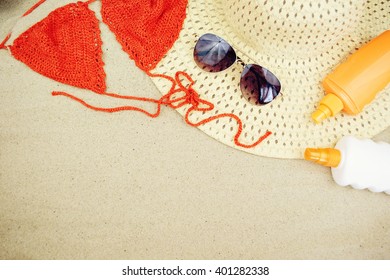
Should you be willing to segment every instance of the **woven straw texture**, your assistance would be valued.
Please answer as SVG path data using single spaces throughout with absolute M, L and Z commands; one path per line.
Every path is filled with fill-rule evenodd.
M 305 147 L 331 147 L 344 135 L 371 137 L 388 127 L 390 123 L 390 86 L 378 94 L 376 99 L 357 116 L 349 116 L 342 113 L 315 126 L 310 117 L 324 94 L 321 84 L 322 79 L 359 47 L 390 27 L 390 1 L 342 1 L 338 0 L 326 1 L 270 1 L 265 0 L 249 1 L 198 0 L 189 2 L 186 19 L 178 41 L 158 65 L 154 72 L 173 76 L 177 70 L 188 72 L 195 81 L 194 87 L 202 98 L 215 104 L 214 110 L 209 112 L 192 112 L 190 118 L 195 122 L 214 115 L 224 113 L 233 113 L 240 117 L 243 122 L 243 131 L 240 142 L 252 143 L 268 130 L 272 132 L 271 136 L 254 148 L 244 149 L 234 145 L 233 138 L 237 129 L 237 122 L 228 118 L 220 119 L 198 127 L 212 137 L 230 146 L 258 155 L 282 158 L 302 158 Z M 246 63 L 257 63 L 269 69 L 278 77 L 282 84 L 282 95 L 266 106 L 252 105 L 241 96 L 239 84 L 242 67 L 238 62 L 230 68 L 220 73 L 208 73 L 198 68 L 193 59 L 193 48 L 197 38 L 205 33 L 213 33 L 227 40 L 235 49 L 238 55 Z M 162 80 L 152 79 L 162 93 L 167 93 L 169 85 Z M 187 107 L 178 108 L 179 113 L 185 114 Z

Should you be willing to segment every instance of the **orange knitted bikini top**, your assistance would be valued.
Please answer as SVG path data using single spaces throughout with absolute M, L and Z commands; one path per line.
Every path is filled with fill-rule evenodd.
M 52 92 L 54 96 L 61 95 L 71 98 L 87 107 L 98 111 L 111 112 L 126 110 L 139 111 L 151 117 L 158 117 L 162 105 L 174 108 L 188 106 L 185 121 L 192 126 L 198 126 L 217 119 L 226 117 L 235 119 L 239 127 L 234 138 L 236 145 L 247 148 L 255 147 L 272 133 L 268 132 L 253 143 L 247 144 L 239 142 L 239 137 L 242 131 L 242 122 L 237 115 L 229 113 L 216 115 L 195 123 L 191 121 L 189 116 L 192 111 L 211 111 L 214 107 L 212 103 L 199 98 L 198 94 L 193 88 L 194 82 L 187 73 L 178 71 L 174 77 L 151 72 L 171 48 L 178 37 L 186 15 L 186 8 L 188 0 L 101 0 L 101 12 L 103 21 L 115 35 L 123 49 L 136 64 L 140 68 L 151 77 L 157 77 L 169 80 L 172 84 L 169 92 L 159 99 L 154 99 L 107 93 L 102 55 L 102 41 L 100 35 L 99 22 L 93 11 L 89 9 L 89 4 L 97 0 L 89 0 L 85 2 L 70 3 L 53 11 L 45 18 L 31 27 L 14 40 L 12 45 L 6 45 L 10 35 L 0 44 L 0 48 L 9 49 L 12 55 L 35 71 L 54 80 L 77 87 L 91 90 L 99 94 L 116 98 L 137 100 L 155 103 L 157 108 L 155 112 L 149 112 L 137 107 L 127 106 L 112 108 L 103 108 L 95 107 L 74 96 L 64 92 Z M 41 0 L 22 16 L 26 16 L 46 1 Z M 182 80 L 186 80 L 187 87 L 183 85 Z M 183 94 L 177 97 L 178 92 Z
M 92 90 L 102 94 L 106 89 L 101 47 L 102 43 L 100 36 L 99 23 L 94 13 L 88 6 L 92 1 L 68 4 L 51 12 L 47 17 L 34 25 L 18 37 L 10 48 L 13 56 L 26 64 L 35 71 L 60 82 L 75 86 Z M 101 11 L 104 21 L 115 35 L 122 47 L 136 63 L 138 67 L 147 72 L 153 69 L 171 47 L 178 37 L 181 28 L 184 20 L 187 0 L 159 0 L 155 1 L 135 0 L 128 1 L 124 0 L 102 0 L 102 6 Z M 37 2 L 41 5 L 44 1 Z

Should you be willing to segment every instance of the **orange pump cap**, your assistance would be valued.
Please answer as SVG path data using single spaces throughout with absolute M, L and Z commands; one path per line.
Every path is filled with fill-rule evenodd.
M 331 148 L 307 148 L 304 153 L 304 157 L 306 160 L 315 162 L 315 163 L 330 167 L 336 167 L 340 164 L 341 160 L 341 153 L 339 150 Z
M 316 111 L 312 114 L 312 119 L 313 119 L 315 123 L 319 124 L 320 123 L 325 119 L 331 116 L 334 116 L 341 111 L 344 107 L 343 103 L 340 98 L 335 95 L 336 94 L 329 93 L 322 99 L 319 106 Z

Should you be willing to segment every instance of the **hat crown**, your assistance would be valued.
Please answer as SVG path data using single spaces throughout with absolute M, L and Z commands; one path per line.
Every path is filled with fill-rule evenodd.
M 313 1 L 297 0 L 293 1 L 269 0 L 230 0 L 224 7 L 225 9 L 224 14 L 227 21 L 235 31 L 237 38 L 256 50 L 266 55 L 273 55 L 278 54 L 285 57 L 294 54 L 295 58 L 311 55 L 318 55 L 331 47 L 335 44 L 344 36 L 349 33 L 358 26 L 359 20 L 364 12 L 364 1 L 360 0 L 352 1 L 335 0 L 319 1 Z

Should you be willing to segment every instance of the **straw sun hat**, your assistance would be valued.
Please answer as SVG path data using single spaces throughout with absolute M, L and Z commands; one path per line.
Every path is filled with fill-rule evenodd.
M 182 1 L 163 0 L 139 6 L 143 13 L 143 18 L 137 13 L 130 15 L 132 20 L 140 20 L 137 24 L 149 29 L 147 33 L 128 34 L 136 24 L 118 20 L 120 16 L 127 16 L 116 3 L 127 5 L 131 2 L 104 0 L 102 11 L 103 20 L 115 34 L 122 47 L 143 71 L 148 74 L 164 96 L 157 104 L 173 107 L 191 124 L 200 123 L 199 128 L 207 134 L 227 145 L 258 155 L 282 158 L 302 158 L 305 147 L 333 146 L 338 139 L 348 134 L 370 138 L 390 125 L 390 87 L 385 88 L 361 114 L 354 116 L 340 114 L 317 125 L 312 122 L 310 117 L 324 93 L 321 84 L 322 79 L 358 48 L 390 27 L 390 4 L 389 0 L 349 1 L 335 0 L 311 1 L 297 0 L 293 1 L 261 0 L 196 0 Z M 87 4 L 79 2 L 50 14 L 47 20 L 15 40 L 10 48 L 13 55 L 36 71 L 55 80 L 91 90 L 106 96 L 105 72 L 98 27 L 94 14 L 86 6 L 95 1 L 91 0 Z M 210 73 L 200 68 L 194 60 L 194 47 L 199 37 L 207 33 L 212 33 L 226 40 L 245 64 L 258 64 L 272 72 L 281 83 L 281 92 L 271 103 L 264 105 L 254 104 L 241 94 L 240 79 L 244 67 L 238 62 L 222 72 Z M 52 50 L 60 45 L 72 51 L 72 67 L 63 71 L 79 67 L 77 71 L 66 77 L 58 77 L 51 65 L 55 62 L 61 68 L 63 63 L 58 63 L 58 55 L 53 52 L 43 60 L 44 65 L 36 59 L 37 52 L 51 44 L 53 39 L 49 33 L 42 37 L 41 33 L 58 26 L 60 20 L 71 23 L 80 36 L 76 38 L 73 31 L 58 33 L 65 41 L 49 46 Z M 171 84 L 156 75 L 175 77 L 180 72 L 183 79 L 194 83 L 186 91 L 191 94 L 192 105 L 172 106 L 170 98 L 183 93 L 174 91 Z M 76 56 L 84 54 L 76 49 L 87 41 L 92 43 L 85 47 L 95 56 L 88 60 Z M 87 68 L 93 80 L 71 80 Z M 147 7 L 153 7 L 153 16 L 162 24 L 149 24 Z M 62 4 L 56 1 L 48 1 L 41 9 L 59 8 Z M 210 110 L 192 110 L 199 100 L 209 106 Z M 175 34 L 168 36 L 166 30 L 169 25 Z M 79 13 L 79 22 L 73 21 L 75 13 Z M 259 139 L 264 140 L 257 145 L 250 146 Z M 237 145 L 238 140 L 250 148 Z M 146 37 L 142 44 L 135 40 Z M 155 49 L 159 49 L 156 56 L 152 56 Z M 174 95 L 166 98 L 167 91 Z M 68 41 L 79 38 L 77 43 Z M 161 12 L 166 6 L 168 13 Z M 132 52 L 137 47 L 141 52 Z M 67 55 L 60 58 L 68 60 Z M 164 41 L 165 46 L 158 43 Z
M 207 114 L 214 114 L 226 112 L 238 114 L 243 122 L 242 142 L 252 142 L 267 130 L 273 133 L 256 147 L 244 150 L 254 154 L 282 158 L 301 158 L 305 147 L 333 146 L 339 138 L 347 134 L 365 137 L 371 137 L 388 127 L 390 123 L 390 87 L 386 88 L 360 115 L 352 116 L 341 114 L 318 125 L 314 124 L 310 117 L 324 94 L 321 84 L 322 79 L 355 50 L 390 27 L 390 1 L 386 0 L 353 1 L 331 0 L 317 1 L 297 0 L 293 1 L 271 0 L 190 0 L 187 9 L 187 16 L 179 38 L 163 60 L 158 65 L 155 71 L 170 74 L 177 69 L 186 71 L 196 81 L 195 86 L 201 97 L 215 104 L 215 111 Z M 196 38 L 206 33 L 216 34 L 226 40 L 235 50 L 238 56 L 247 64 L 252 63 L 258 64 L 270 70 L 279 80 L 282 86 L 281 94 L 269 104 L 261 106 L 251 104 L 241 94 L 239 82 L 243 67 L 238 62 L 224 72 L 212 73 L 206 72 L 199 68 L 194 61 L 193 54 Z M 237 147 L 232 141 L 236 128 L 236 123 L 227 118 L 198 127 L 205 133 L 230 146 Z M 162 92 L 166 91 L 160 80 L 152 79 Z M 181 108 L 179 112 L 184 114 L 185 110 Z M 199 113 L 199 120 L 205 117 Z

